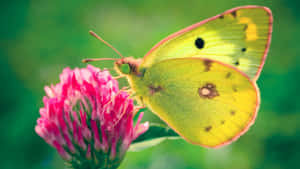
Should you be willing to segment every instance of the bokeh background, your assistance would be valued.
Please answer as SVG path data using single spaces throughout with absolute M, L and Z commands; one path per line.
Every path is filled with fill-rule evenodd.
M 0 8 L 0 86 L 1 90 L 0 143 L 0 169 L 21 169 L 25 168 L 38 169 L 53 169 L 64 168 L 64 164 L 53 148 L 47 145 L 33 130 L 39 115 L 38 109 L 42 106 L 43 86 L 58 82 L 58 76 L 64 67 L 85 67 L 80 59 L 94 57 L 117 57 L 113 51 L 88 34 L 89 29 L 98 33 L 122 52 L 126 56 L 142 57 L 153 45 L 171 33 L 204 19 L 215 15 L 233 7 L 250 4 L 268 6 L 273 11 L 274 19 L 274 29 L 271 47 L 266 63 L 258 83 L 261 90 L 262 104 L 256 121 L 253 127 L 235 143 L 220 149 L 207 149 L 190 144 L 182 140 L 168 141 L 149 149 L 136 153 L 128 153 L 120 169 L 268 169 L 300 168 L 300 62 L 300 0 L 255 0 L 251 1 L 235 0 L 146 0 L 107 1 L 91 0 L 75 0 L 71 1 L 51 0 L 24 0 L 20 1 L 2 1 Z M 112 68 L 113 64 L 112 60 L 94 63 L 95 66 Z M 147 112 L 146 120 L 157 121 L 155 116 Z M 121 84 L 126 83 L 121 80 Z

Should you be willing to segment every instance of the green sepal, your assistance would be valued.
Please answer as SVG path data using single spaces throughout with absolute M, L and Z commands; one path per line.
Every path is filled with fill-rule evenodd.
M 128 151 L 134 152 L 143 150 L 150 147 L 154 146 L 160 143 L 165 140 L 170 139 L 180 139 L 181 137 L 174 131 L 170 128 L 170 127 L 159 124 L 150 124 L 150 126 L 148 130 L 143 134 L 133 141 Z

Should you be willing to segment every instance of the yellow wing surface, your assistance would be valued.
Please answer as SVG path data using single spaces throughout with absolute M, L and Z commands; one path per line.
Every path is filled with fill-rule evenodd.
M 198 144 L 208 147 L 217 147 L 233 141 L 246 131 L 250 125 L 254 122 L 259 105 L 259 92 L 255 84 L 243 73 L 232 67 L 219 62 L 206 59 L 196 58 L 178 58 L 176 59 L 170 59 L 159 62 L 147 69 L 143 77 L 133 76 L 129 78 L 130 82 L 138 97 L 156 114 L 183 137 L 191 143 Z
M 171 35 L 157 44 L 146 54 L 142 63 L 142 67 L 149 67 L 155 63 L 163 60 L 172 58 L 195 57 L 206 58 L 216 60 L 233 66 L 240 70 L 249 76 L 251 79 L 256 80 L 260 74 L 262 66 L 263 66 L 270 43 L 272 28 L 272 15 L 270 10 L 266 7 L 252 6 L 245 6 L 232 9 L 216 16 L 193 25 Z

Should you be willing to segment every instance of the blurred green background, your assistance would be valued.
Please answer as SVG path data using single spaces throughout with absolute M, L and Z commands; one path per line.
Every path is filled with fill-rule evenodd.
M 266 63 L 258 83 L 261 90 L 262 104 L 256 121 L 253 127 L 235 143 L 220 149 L 207 149 L 189 144 L 183 140 L 167 141 L 157 146 L 138 153 L 128 153 L 120 169 L 127 169 L 262 169 L 300 168 L 300 89 L 300 42 L 300 1 L 294 0 L 255 0 L 251 1 L 235 0 L 167 0 L 131 0 L 123 1 L 75 0 L 71 1 L 51 0 L 25 0 L 21 1 L 5 1 L 1 2 L 0 50 L 1 108 L 0 124 L 1 128 L 0 141 L 0 169 L 28 168 L 37 169 L 43 168 L 50 169 L 64 168 L 64 164 L 53 148 L 47 145 L 33 130 L 39 115 L 38 109 L 42 106 L 43 86 L 58 82 L 58 76 L 64 67 L 86 67 L 80 59 L 95 57 L 117 57 L 113 51 L 88 34 L 88 30 L 93 30 L 101 35 L 127 56 L 141 57 L 155 44 L 167 35 L 185 27 L 234 7 L 244 5 L 263 5 L 272 9 L 274 17 L 274 29 L 271 47 Z M 112 68 L 114 62 L 110 61 L 92 63 L 96 66 Z M 147 112 L 146 120 L 158 120 L 151 113 Z

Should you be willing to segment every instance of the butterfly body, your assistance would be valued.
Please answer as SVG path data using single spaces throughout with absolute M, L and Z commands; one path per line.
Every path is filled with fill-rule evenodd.
M 272 28 L 272 19 L 270 10 L 264 7 L 249 6 L 232 9 L 214 17 L 191 26 L 168 37 L 160 42 L 149 51 L 143 59 L 123 58 L 114 63 L 117 72 L 126 76 L 138 101 L 142 104 L 147 106 L 157 115 L 178 133 L 189 142 L 207 147 L 218 147 L 229 143 L 241 136 L 251 125 L 254 121 L 260 104 L 260 94 L 255 82 L 260 74 L 269 47 Z M 125 64 L 130 68 L 126 72 L 122 68 Z

